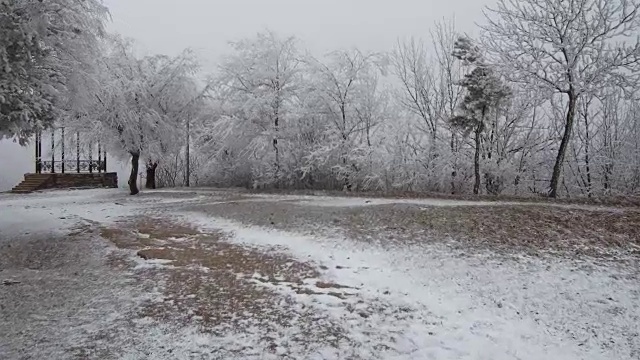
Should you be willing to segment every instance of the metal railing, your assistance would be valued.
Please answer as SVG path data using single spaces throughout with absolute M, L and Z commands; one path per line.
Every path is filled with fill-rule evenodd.
M 44 173 L 81 173 L 106 172 L 106 162 L 99 160 L 76 160 L 42 161 L 39 172 Z
M 80 173 L 107 172 L 107 151 L 97 141 L 97 159 L 93 159 L 96 143 L 86 143 L 81 146 L 81 136 L 80 132 L 72 133 L 71 142 L 75 142 L 75 149 L 65 155 L 65 150 L 69 151 L 69 147 L 65 145 L 65 127 L 51 129 L 51 151 L 49 157 L 50 160 L 44 160 L 42 145 L 43 135 L 41 131 L 36 132 L 35 137 L 35 173 Z M 71 154 L 72 159 L 64 157 Z M 81 159 L 85 155 L 90 159 Z M 55 136 L 58 132 L 59 136 Z

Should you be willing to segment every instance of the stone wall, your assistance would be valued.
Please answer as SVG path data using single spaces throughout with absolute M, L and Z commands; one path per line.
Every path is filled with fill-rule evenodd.
M 28 180 L 31 177 L 40 177 L 47 176 L 46 184 L 43 184 L 42 188 L 97 188 L 101 187 L 116 188 L 118 187 L 118 182 L 117 173 L 112 172 L 110 173 L 68 173 L 62 174 L 58 173 L 54 174 L 26 174 L 24 178 Z

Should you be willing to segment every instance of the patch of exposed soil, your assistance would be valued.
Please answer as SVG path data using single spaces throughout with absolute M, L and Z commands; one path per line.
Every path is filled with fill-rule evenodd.
M 266 334 L 277 333 L 278 328 L 301 327 L 301 346 L 323 343 L 334 347 L 346 339 L 340 326 L 325 319 L 318 319 L 312 308 L 292 310 L 296 301 L 273 290 L 274 285 L 287 284 L 293 288 L 301 288 L 305 279 L 317 278 L 319 274 L 314 264 L 299 262 L 272 249 L 244 247 L 226 242 L 224 233 L 203 233 L 192 227 L 172 220 L 152 218 L 138 218 L 120 222 L 117 228 L 104 228 L 100 230 L 102 236 L 120 248 L 135 251 L 141 262 L 150 263 L 149 267 L 141 266 L 136 272 L 141 279 L 152 279 L 161 284 L 162 297 L 148 304 L 139 314 L 140 318 L 148 317 L 167 323 L 182 325 L 198 325 L 202 331 L 221 336 L 226 335 L 230 330 L 239 331 L 248 326 L 257 327 Z M 274 339 L 263 338 L 267 344 Z M 329 284 L 337 288 L 338 284 Z

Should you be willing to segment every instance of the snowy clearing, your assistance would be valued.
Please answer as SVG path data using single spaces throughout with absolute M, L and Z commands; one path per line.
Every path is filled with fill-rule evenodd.
M 227 191 L 197 190 L 148 192 L 132 198 L 116 190 L 49 192 L 24 196 L 0 195 L 0 282 L 0 332 L 0 359 L 38 358 L 59 359 L 188 359 L 192 358 L 237 359 L 633 359 L 640 357 L 638 247 L 633 230 L 639 210 L 547 206 L 525 207 L 521 204 L 460 202 L 435 200 L 355 199 L 302 196 L 252 195 Z M 489 224 L 509 213 L 523 217 L 502 219 L 518 224 Z M 521 232 L 511 227 L 528 226 L 527 217 L 537 232 Z M 585 223 L 568 228 L 563 214 Z M 541 245 L 532 244 L 529 237 L 546 237 Z

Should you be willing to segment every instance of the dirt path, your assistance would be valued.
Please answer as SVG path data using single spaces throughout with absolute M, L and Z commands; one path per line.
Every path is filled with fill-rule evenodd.
M 22 207 L 2 206 L 0 224 L 0 326 L 0 359 L 45 359 L 100 358 L 111 353 L 99 338 L 100 333 L 128 321 L 130 315 L 127 310 L 135 306 L 134 297 L 141 295 L 128 284 L 122 273 L 105 266 L 105 259 L 111 252 L 109 245 L 89 234 L 81 219 L 62 214 L 47 206 L 36 206 L 29 204 Z
M 258 196 L 226 191 L 160 191 L 129 198 L 117 191 L 51 192 L 22 198 L 0 194 L 0 319 L 0 359 L 307 359 L 541 359 L 635 359 L 640 355 L 639 308 L 637 227 L 640 217 L 636 209 L 559 207 L 473 204 L 424 200 L 341 199 L 292 196 Z

